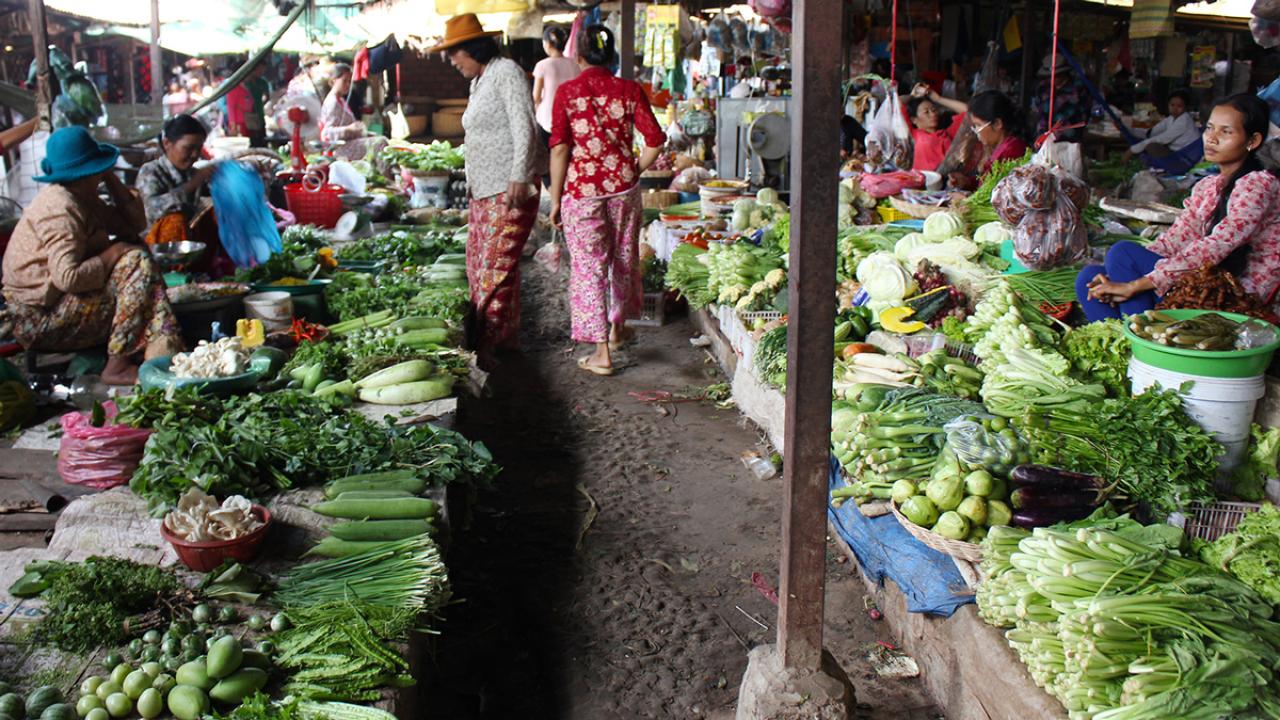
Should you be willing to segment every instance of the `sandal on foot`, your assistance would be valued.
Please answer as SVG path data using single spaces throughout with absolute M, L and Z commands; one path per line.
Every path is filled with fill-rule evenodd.
M 577 364 L 579 368 L 596 375 L 605 376 L 610 376 L 614 374 L 614 369 L 611 367 L 604 367 L 589 364 L 590 356 L 586 356 L 578 359 Z

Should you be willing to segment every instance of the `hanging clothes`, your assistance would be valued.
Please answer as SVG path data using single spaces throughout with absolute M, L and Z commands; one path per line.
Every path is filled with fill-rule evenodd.
M 369 48 L 363 47 L 357 51 L 352 63 L 352 81 L 355 82 L 368 79 L 370 67 L 369 58 Z

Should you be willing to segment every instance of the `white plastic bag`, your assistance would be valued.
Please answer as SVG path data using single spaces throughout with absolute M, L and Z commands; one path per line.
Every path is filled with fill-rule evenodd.
M 561 234 L 557 231 L 552 236 L 551 240 L 538 249 L 534 256 L 535 260 L 542 265 L 544 269 L 550 273 L 555 274 L 560 271 L 563 252 L 563 244 L 559 239 Z
M 891 160 L 901 168 L 905 163 L 901 161 L 910 156 L 910 129 L 902 111 L 902 107 L 896 90 L 890 90 L 885 101 L 877 108 L 867 128 L 867 144 L 874 143 L 878 145 L 885 160 Z
M 1057 167 L 1069 173 L 1076 178 L 1083 181 L 1086 177 L 1080 143 L 1062 142 L 1056 142 L 1056 137 L 1050 134 L 1031 160 L 1031 163 L 1044 165 L 1050 167 Z

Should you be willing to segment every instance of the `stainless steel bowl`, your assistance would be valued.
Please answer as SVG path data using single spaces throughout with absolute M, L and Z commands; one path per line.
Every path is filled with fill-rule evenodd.
M 206 243 L 188 241 L 160 243 L 151 246 L 151 250 L 158 263 L 166 267 L 177 267 L 189 264 L 199 259 L 206 249 Z

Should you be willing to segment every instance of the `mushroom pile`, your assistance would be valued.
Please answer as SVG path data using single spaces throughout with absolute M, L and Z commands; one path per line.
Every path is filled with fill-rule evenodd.
M 179 353 L 173 357 L 169 371 L 178 378 L 210 378 L 235 376 L 245 372 L 248 364 L 249 352 L 243 348 L 241 338 L 234 336 L 222 338 L 213 343 L 202 340 L 192 352 Z
M 215 498 L 193 486 L 183 494 L 176 507 L 164 519 L 164 526 L 176 536 L 191 542 L 204 542 L 232 540 L 246 535 L 260 527 L 263 523 L 252 513 L 252 502 L 240 495 L 229 496 L 220 505 Z

